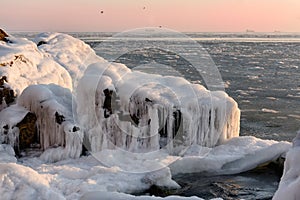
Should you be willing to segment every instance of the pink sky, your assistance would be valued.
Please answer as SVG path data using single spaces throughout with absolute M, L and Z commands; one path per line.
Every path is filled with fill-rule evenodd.
M 248 29 L 254 30 L 258 32 L 272 32 L 276 30 L 286 32 L 300 32 L 300 0 L 1 0 L 0 27 L 9 31 L 122 31 L 135 28 L 154 26 L 154 27 L 161 26 L 179 31 L 220 32 L 242 32 Z M 101 14 L 102 9 L 104 13 Z

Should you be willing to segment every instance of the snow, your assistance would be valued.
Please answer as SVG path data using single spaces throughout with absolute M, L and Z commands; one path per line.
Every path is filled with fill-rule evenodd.
M 28 85 L 33 84 L 45 84 L 54 83 L 67 88 L 72 88 L 72 80 L 67 70 L 60 65 L 55 61 L 40 51 L 35 43 L 26 39 L 19 38 L 9 37 L 10 42 L 6 43 L 1 41 L 0 56 L 0 63 L 5 66 L 0 68 L 0 72 L 1 76 L 6 75 L 8 80 L 8 83 L 13 90 L 19 95 Z
M 283 199 L 290 200 L 299 199 L 300 197 L 299 186 L 300 188 L 300 167 L 299 169 L 300 161 L 299 157 L 300 153 L 300 130 L 297 135 L 293 141 L 293 147 L 288 151 L 284 165 L 284 171 L 279 184 L 279 187 L 275 194 L 273 198 L 273 200 L 279 200 Z
M 82 72 L 86 70 L 87 66 L 93 63 L 98 62 L 105 62 L 104 59 L 96 55 L 94 51 L 90 47 L 90 46 L 79 40 L 71 36 L 66 34 L 56 33 L 52 33 L 42 33 L 36 36 L 35 40 L 33 41 L 37 44 L 42 41 L 46 43 L 38 47 L 41 52 L 55 61 L 60 65 L 67 70 L 71 77 L 73 86 L 75 86 L 82 75 Z

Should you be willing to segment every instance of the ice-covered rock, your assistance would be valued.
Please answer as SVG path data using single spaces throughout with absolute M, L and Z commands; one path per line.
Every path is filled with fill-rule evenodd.
M 125 65 L 114 63 L 96 63 L 89 66 L 85 73 L 84 77 L 80 80 L 76 93 L 78 108 L 79 121 L 86 130 L 86 134 L 90 143 L 89 146 L 92 151 L 98 151 L 106 148 L 111 149 L 116 147 L 135 152 L 151 151 L 166 147 L 172 154 L 179 150 L 176 147 L 197 144 L 208 147 L 212 147 L 223 143 L 229 139 L 239 135 L 239 125 L 240 111 L 238 108 L 237 103 L 224 92 L 217 91 L 213 92 L 206 90 L 203 86 L 190 83 L 183 78 L 167 76 L 151 75 L 144 73 L 130 70 Z
M 88 65 L 97 62 L 105 62 L 104 59 L 96 55 L 93 49 L 88 45 L 82 41 L 71 36 L 66 34 L 58 33 L 42 33 L 37 35 L 34 41 L 38 46 L 38 49 L 44 54 L 54 60 L 66 69 L 71 76 L 73 85 L 76 85 L 78 80 L 81 78 Z
M 50 85 L 33 85 L 26 88 L 20 96 L 18 100 L 18 106 L 21 106 L 27 109 L 36 115 L 37 119 L 37 127 L 38 137 L 40 141 L 41 149 L 45 150 L 51 147 L 65 147 L 57 151 L 61 154 L 47 153 L 50 155 L 44 157 L 48 160 L 54 161 L 63 159 L 64 158 L 76 158 L 80 156 L 82 150 L 83 134 L 80 128 L 75 123 L 72 110 L 72 95 L 69 89 L 66 89 L 51 83 Z M 55 156 L 55 158 L 51 158 L 51 156 Z
M 17 104 L 6 108 L 0 112 L 0 140 L 2 143 L 9 144 L 14 148 L 19 155 L 19 149 L 29 148 L 31 144 L 38 144 L 39 149 L 46 150 L 41 157 L 48 161 L 55 161 L 67 158 L 76 158 L 80 156 L 82 149 L 83 133 L 74 120 L 72 109 L 72 94 L 69 90 L 53 84 L 51 85 L 33 85 L 26 88 L 19 97 Z
M 6 43 L 6 37 L 8 37 L 8 34 L 4 31 L 1 29 L 0 30 L 0 41 L 5 41 Z
M 38 49 L 35 43 L 26 39 L 20 38 L 9 37 L 9 42 L 0 42 L 0 76 L 6 76 L 10 86 L 15 92 L 18 96 L 28 86 L 32 84 L 45 84 L 54 83 L 67 88 L 72 88 L 72 81 L 70 76 L 66 69 L 60 65 L 54 60 Z
M 34 40 L 34 42 L 24 38 L 16 38 L 12 36 L 4 35 L 7 41 L 0 41 L 0 77 L 6 76 L 12 88 L 18 96 L 27 86 L 33 84 L 47 84 L 54 83 L 66 88 L 73 89 L 73 84 L 77 82 L 88 65 L 95 62 L 104 62 L 104 59 L 97 56 L 93 50 L 85 43 L 66 34 L 58 33 L 44 33 L 37 36 Z
M 16 97 L 14 92 L 11 88 L 7 83 L 7 78 L 6 76 L 2 76 L 0 79 L 0 111 L 8 106 L 13 103 L 14 103 Z

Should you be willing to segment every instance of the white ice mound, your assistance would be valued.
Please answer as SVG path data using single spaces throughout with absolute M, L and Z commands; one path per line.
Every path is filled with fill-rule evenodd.
M 18 100 L 18 105 L 27 109 L 36 115 L 37 119 L 36 126 L 37 124 L 38 137 L 40 140 L 41 149 L 45 150 L 51 147 L 64 147 L 63 149 L 59 149 L 58 153 L 50 152 L 46 159 L 51 161 L 60 160 L 63 158 L 76 158 L 80 156 L 82 149 L 83 133 L 75 123 L 72 110 L 72 95 L 70 90 L 61 87 L 53 84 L 49 85 L 33 85 L 26 88 Z
M 279 187 L 275 194 L 273 198 L 273 200 L 282 200 L 280 199 L 291 200 L 300 199 L 300 190 L 299 192 L 300 184 L 300 135 L 300 131 L 299 131 L 296 137 L 293 141 L 293 147 L 288 151 L 284 165 L 284 171 L 279 184 Z
M 90 46 L 89 46 L 82 41 L 66 34 L 58 33 L 44 33 L 37 36 L 34 40 L 36 43 L 23 38 L 17 38 L 10 36 L 7 42 L 0 41 L 0 76 L 6 76 L 9 84 L 16 93 L 18 95 L 28 86 L 32 84 L 48 84 L 53 83 L 72 90 L 73 84 L 77 82 L 88 65 L 95 62 L 104 62 L 104 59 L 97 56 Z
M 213 148 L 205 148 L 198 146 L 197 151 L 188 151 L 184 152 L 183 157 L 181 157 L 173 163 L 170 167 L 172 175 L 182 173 L 198 173 L 227 174 L 234 174 L 246 171 L 254 168 L 264 163 L 274 161 L 281 156 L 290 149 L 291 145 L 289 142 L 282 141 L 280 142 L 272 140 L 264 140 L 260 139 L 250 136 L 245 136 L 241 137 L 237 137 L 230 140 L 221 145 L 217 146 Z M 196 149 L 193 145 L 190 148 Z
M 61 200 L 66 199 L 61 195 L 54 191 L 50 186 L 49 182 L 46 177 L 38 173 L 34 170 L 28 167 L 27 167 L 13 163 L 4 163 L 0 165 L 0 187 L 1 199 L 5 200 L 14 199 L 22 199 L 26 200 L 35 199 L 54 199 Z
M 42 158 L 47 161 L 56 161 L 67 158 L 78 158 L 82 152 L 83 133 L 75 123 L 72 110 L 72 95 L 69 89 L 66 89 L 54 84 L 48 85 L 33 85 L 26 88 L 19 97 L 16 105 L 9 106 L 0 112 L 0 142 L 11 145 L 15 150 L 18 155 L 23 148 L 28 148 L 28 139 L 32 146 L 33 143 L 38 145 L 39 150 L 48 150 L 43 153 Z
M 89 141 L 90 149 L 95 152 L 104 149 L 110 149 L 119 148 L 133 152 L 145 152 L 157 150 L 161 148 L 166 148 L 172 153 L 178 153 L 180 148 L 196 144 L 208 147 L 212 147 L 223 143 L 229 139 L 239 135 L 239 127 L 240 111 L 238 108 L 237 103 L 224 92 L 218 91 L 213 92 L 206 90 L 203 86 L 189 83 L 187 80 L 179 77 L 163 76 L 144 73 L 130 70 L 125 65 L 114 63 L 96 63 L 89 66 L 83 77 L 79 82 L 76 94 L 78 105 L 78 114 L 80 123 L 86 130 L 86 135 Z
M 53 59 L 67 70 L 72 78 L 73 84 L 76 84 L 79 78 L 81 78 L 83 72 L 87 67 L 89 65 L 96 62 L 104 62 L 104 59 L 96 55 L 93 49 L 88 45 L 82 41 L 71 36 L 66 34 L 58 33 L 42 33 L 37 36 L 34 40 L 38 46 L 39 50 L 47 56 Z
M 48 56 L 40 51 L 35 43 L 26 39 L 17 38 L 9 37 L 9 42 L 0 41 L 0 76 L 6 76 L 9 84 L 14 91 L 19 95 L 28 85 L 35 84 L 46 84 L 53 83 L 63 86 L 61 87 L 72 88 L 72 81 L 70 76 L 66 69 L 60 65 Z

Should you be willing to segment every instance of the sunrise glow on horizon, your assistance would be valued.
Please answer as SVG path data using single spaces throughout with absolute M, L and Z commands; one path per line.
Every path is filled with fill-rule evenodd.
M 75 0 L 71 1 L 45 0 L 41 1 L 35 0 L 5 0 L 2 4 L 2 9 L 0 13 L 0 20 L 1 28 L 10 31 L 81 31 L 85 32 L 94 31 L 121 31 L 135 28 L 146 27 L 163 27 L 186 32 L 242 32 L 246 30 L 253 30 L 257 32 L 272 32 L 276 31 L 289 32 L 300 32 L 300 0 L 267 0 L 263 1 L 259 0 L 159 0 Z

